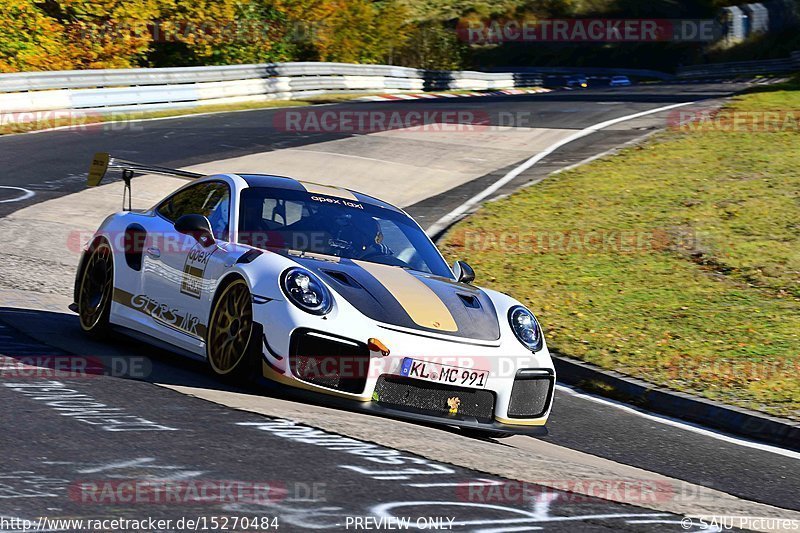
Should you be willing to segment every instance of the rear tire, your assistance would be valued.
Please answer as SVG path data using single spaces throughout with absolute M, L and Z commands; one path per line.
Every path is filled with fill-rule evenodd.
M 82 329 L 92 336 L 101 337 L 110 332 L 110 313 L 114 287 L 113 256 L 112 251 L 107 242 L 103 240 L 93 246 L 79 279 L 79 286 L 77 302 L 79 318 Z
M 227 380 L 242 381 L 250 378 L 258 361 L 260 330 L 253 320 L 253 307 L 251 294 L 248 286 L 244 279 L 238 278 L 223 287 L 216 298 L 210 317 L 206 341 L 207 362 L 213 373 L 218 377 Z

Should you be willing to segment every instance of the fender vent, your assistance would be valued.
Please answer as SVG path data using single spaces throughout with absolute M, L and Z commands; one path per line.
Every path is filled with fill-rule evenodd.
M 250 249 L 239 257 L 236 262 L 238 264 L 248 264 L 260 256 L 263 252 L 259 250 Z
M 358 288 L 363 288 L 355 280 L 348 275 L 343 272 L 339 271 L 331 270 L 320 270 L 325 274 L 337 282 L 341 284 L 349 287 Z
M 142 265 L 142 257 L 145 243 L 147 237 L 147 233 L 143 226 L 139 224 L 131 224 L 126 228 L 124 236 L 124 250 L 125 260 L 129 268 L 135 271 L 141 271 Z
M 472 295 L 458 293 L 458 297 L 459 297 L 466 307 L 470 308 L 477 309 L 481 308 L 480 302 L 478 298 Z

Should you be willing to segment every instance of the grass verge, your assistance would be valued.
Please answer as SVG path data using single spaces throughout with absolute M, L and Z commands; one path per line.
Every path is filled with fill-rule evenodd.
M 478 282 L 517 297 L 537 314 L 545 330 L 551 349 L 667 387 L 796 420 L 800 419 L 800 171 L 797 164 L 800 142 L 798 123 L 786 122 L 791 109 L 800 109 L 800 87 L 795 79 L 781 86 L 736 97 L 722 113 L 777 111 L 784 117 L 783 128 L 727 127 L 725 119 L 663 132 L 644 144 L 553 177 L 502 200 L 491 203 L 449 231 L 442 244 L 446 256 L 468 260 L 478 271 Z

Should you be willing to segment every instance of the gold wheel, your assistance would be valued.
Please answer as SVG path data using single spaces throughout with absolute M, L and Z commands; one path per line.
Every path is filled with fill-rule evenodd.
M 82 274 L 78 302 L 78 307 L 81 326 L 85 331 L 90 332 L 103 329 L 108 323 L 113 287 L 113 262 L 111 250 L 107 243 L 103 242 L 92 251 Z
M 253 329 L 252 304 L 250 292 L 246 282 L 240 278 L 225 287 L 218 299 L 213 310 L 208 330 L 207 345 L 208 362 L 215 373 L 219 375 L 229 375 L 235 371 L 247 354 Z

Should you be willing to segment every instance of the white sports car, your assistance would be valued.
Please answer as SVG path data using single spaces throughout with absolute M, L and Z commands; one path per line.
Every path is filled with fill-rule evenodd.
M 206 362 L 216 375 L 239 379 L 264 378 L 302 390 L 328 403 L 344 400 L 367 411 L 458 427 L 473 434 L 499 436 L 516 433 L 543 434 L 552 403 L 555 378 L 554 368 L 539 325 L 533 314 L 510 296 L 473 286 L 474 272 L 465 262 L 457 261 L 451 269 L 421 227 L 402 210 L 370 196 L 344 189 L 269 175 L 225 174 L 207 176 L 110 159 L 108 154 L 95 155 L 88 185 L 98 185 L 110 167 L 122 170 L 129 198 L 133 173 L 162 174 L 187 177 L 191 181 L 147 211 L 124 211 L 109 215 L 86 246 L 77 271 L 73 306 L 85 331 L 96 334 L 117 330 Z

